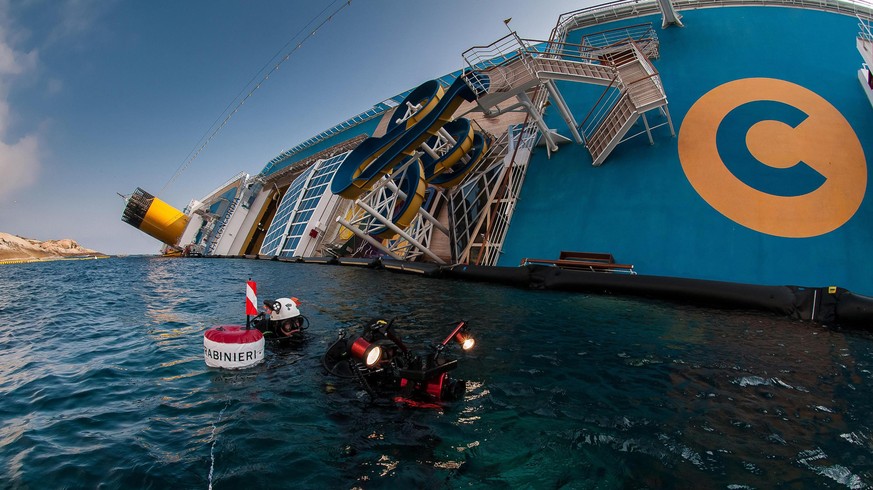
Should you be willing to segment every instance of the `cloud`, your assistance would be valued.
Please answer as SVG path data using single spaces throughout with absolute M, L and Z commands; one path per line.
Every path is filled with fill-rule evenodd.
M 19 190 L 27 188 L 36 183 L 40 172 L 41 165 L 39 145 L 39 138 L 33 134 L 27 135 L 12 143 L 6 143 L 6 128 L 8 123 L 10 111 L 9 105 L 5 98 L 5 90 L 0 89 L 0 202 L 7 200 Z
M 33 50 L 25 54 L 17 50 L 9 43 L 10 31 L 9 19 L 5 14 L 8 9 L 6 2 L 0 2 L 0 62 L 0 201 L 5 201 L 18 191 L 32 186 L 38 179 L 41 165 L 40 158 L 40 142 L 37 134 L 28 134 L 13 142 L 7 142 L 9 136 L 7 132 L 12 112 L 9 101 L 9 86 L 16 79 L 34 70 L 38 60 L 38 51 Z
M 0 202 L 7 200 L 18 190 L 35 184 L 38 179 L 40 166 L 38 137 L 29 135 L 10 145 L 0 141 L 0 190 Z
M 15 54 L 11 47 L 4 43 L 0 45 L 0 74 L 6 75 L 9 74 L 20 74 L 23 68 L 21 66 L 16 60 Z

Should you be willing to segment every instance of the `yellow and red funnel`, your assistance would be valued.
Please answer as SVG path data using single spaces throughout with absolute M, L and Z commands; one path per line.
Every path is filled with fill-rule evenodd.
M 176 246 L 190 219 L 185 214 L 173 207 L 141 189 L 137 188 L 133 194 L 129 197 L 122 216 L 122 220 L 166 244 L 172 246 Z

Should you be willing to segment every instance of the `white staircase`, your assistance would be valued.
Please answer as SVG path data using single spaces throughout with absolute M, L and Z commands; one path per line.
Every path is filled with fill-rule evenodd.
M 611 107 L 603 118 L 593 124 L 593 130 L 589 132 L 582 130 L 587 136 L 586 140 L 589 151 L 592 156 L 594 166 L 601 165 L 618 144 L 625 141 L 625 137 L 640 117 L 650 110 L 661 109 L 665 116 L 670 127 L 671 135 L 675 136 L 667 105 L 667 98 L 659 76 L 643 52 L 635 45 L 630 45 L 630 49 L 622 58 L 623 63 L 616 67 L 619 82 L 617 85 L 619 96 L 616 103 Z M 653 142 L 648 121 L 644 119 L 646 130 L 651 144 Z
M 490 86 L 487 93 L 480 96 L 478 103 L 484 109 L 494 107 L 500 103 L 519 94 L 524 93 L 542 84 L 546 80 L 560 80 L 601 85 L 610 85 L 615 79 L 617 75 L 615 68 L 609 65 L 598 64 L 592 60 L 573 60 L 560 58 L 559 55 L 536 53 L 538 56 L 530 56 L 530 52 L 524 54 L 505 64 L 487 68 L 484 72 L 490 78 Z
M 589 83 L 601 85 L 608 85 L 614 80 L 616 75 L 614 67 L 607 65 L 574 61 L 557 58 L 539 57 L 533 59 L 533 64 L 538 78 L 570 81 L 574 82 Z
M 619 143 L 621 139 L 631 128 L 639 116 L 629 95 L 625 94 L 621 97 L 591 136 L 587 140 L 587 147 L 592 156 L 594 166 L 599 166 Z
M 651 24 L 642 24 L 587 35 L 577 44 L 523 40 L 512 34 L 501 39 L 489 46 L 472 48 L 463 54 L 470 68 L 489 76 L 488 92 L 480 96 L 477 102 L 483 111 L 493 115 L 522 106 L 532 113 L 527 94 L 535 88 L 546 85 L 556 106 L 578 142 L 586 144 L 592 156 L 593 165 L 600 166 L 616 146 L 623 141 L 636 121 L 642 116 L 645 124 L 645 132 L 652 144 L 651 129 L 660 125 L 650 127 L 643 113 L 657 108 L 664 114 L 672 135 L 675 136 L 667 105 L 667 99 L 659 75 L 649 60 L 659 56 L 659 43 Z M 613 96 L 601 98 L 581 126 L 577 123 L 552 80 L 557 80 L 606 86 L 606 93 L 617 92 Z M 540 114 L 532 114 L 531 114 L 549 144 L 555 136 L 545 125 Z M 508 109 L 497 109 L 498 104 L 514 97 L 520 102 Z M 553 143 L 548 146 L 552 152 L 557 149 Z

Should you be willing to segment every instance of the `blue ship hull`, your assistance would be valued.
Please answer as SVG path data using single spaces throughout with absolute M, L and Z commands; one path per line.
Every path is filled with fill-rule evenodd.
M 873 155 L 873 90 L 858 80 L 864 58 L 859 52 L 859 19 L 840 3 L 740 6 L 697 8 L 704 4 L 679 1 L 682 26 L 643 28 L 657 37 L 657 49 L 642 47 L 651 62 L 666 99 L 646 107 L 621 142 L 595 158 L 592 146 L 572 143 L 579 136 L 566 122 L 574 118 L 582 135 L 602 100 L 615 95 L 615 86 L 603 87 L 605 65 L 617 66 L 615 58 L 602 60 L 590 84 L 559 77 L 543 119 L 535 128 L 552 127 L 570 143 L 533 147 L 518 202 L 497 212 L 509 221 L 505 238 L 490 241 L 491 226 L 477 221 L 493 203 L 449 187 L 453 202 L 442 218 L 450 244 L 442 251 L 429 251 L 423 259 L 395 256 L 380 241 L 395 230 L 373 226 L 357 235 L 373 248 L 360 247 L 346 225 L 354 213 L 339 203 L 346 192 L 330 193 L 328 182 L 339 189 L 362 175 L 374 183 L 365 159 L 351 160 L 387 132 L 403 132 L 392 119 L 396 105 L 405 112 L 405 97 L 417 99 L 413 90 L 395 96 L 272 159 L 256 179 L 244 179 L 202 200 L 204 209 L 182 237 L 211 255 L 255 255 L 288 258 L 326 255 L 380 256 L 449 264 L 458 263 L 515 267 L 530 259 L 557 259 L 562 251 L 606 253 L 645 276 L 768 286 L 849 290 L 858 295 L 873 295 L 873 266 L 866 258 L 873 240 L 873 203 L 868 195 L 867 155 Z M 584 26 L 568 30 L 562 46 L 584 56 L 614 56 L 610 46 L 584 51 L 593 33 L 635 26 L 660 26 L 663 19 L 654 2 L 616 2 L 583 19 Z M 403 143 L 388 157 L 369 150 L 368 158 L 392 162 L 372 170 L 377 178 L 419 150 Z M 470 105 L 457 111 L 485 126 L 491 121 L 494 140 L 525 118 L 497 124 Z M 497 262 L 469 252 L 479 238 L 501 246 Z M 397 192 L 439 214 L 420 189 L 402 188 Z M 511 62 L 515 50 L 471 66 L 477 70 Z M 444 88 L 458 83 L 458 72 L 437 79 Z M 438 126 L 461 114 L 444 114 Z M 398 206 L 392 214 L 412 217 Z M 514 42 L 510 36 L 494 43 Z
M 514 266 L 526 257 L 557 257 L 557 250 L 609 251 L 620 261 L 634 264 L 638 273 L 768 285 L 841 286 L 865 295 L 873 293 L 873 266 L 866 258 L 873 241 L 873 203 L 867 193 L 867 155 L 873 155 L 873 122 L 871 106 L 856 76 L 862 60 L 854 44 L 859 29 L 855 17 L 819 11 L 778 7 L 725 7 L 682 12 L 684 26 L 659 30 L 660 56 L 654 63 L 664 83 L 677 136 L 672 138 L 666 125 L 653 130 L 653 145 L 643 136 L 619 144 L 603 166 L 591 167 L 591 156 L 580 145 L 565 145 L 549 158 L 544 150 L 535 152 L 499 265 Z M 580 122 L 602 90 L 565 82 L 560 88 Z M 599 24 L 587 32 L 643 22 L 660 23 L 660 15 Z M 566 128 L 554 109 L 545 114 L 551 128 Z M 569 41 L 585 31 L 572 32 Z M 737 200 L 730 195 L 747 192 Z

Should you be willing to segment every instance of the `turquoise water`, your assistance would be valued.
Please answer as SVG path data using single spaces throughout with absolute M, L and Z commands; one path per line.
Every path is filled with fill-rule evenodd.
M 815 325 L 752 312 L 720 311 L 613 297 L 533 291 L 352 268 L 246 260 L 127 258 L 0 267 L 0 488 L 240 488 L 244 487 L 349 488 L 863 488 L 873 484 L 871 373 L 873 337 L 868 333 L 831 331 Z M 372 317 L 396 317 L 407 344 L 423 347 L 444 337 L 452 320 L 467 319 L 477 337 L 477 350 L 462 357 L 455 377 L 467 380 L 468 396 L 442 412 L 370 405 L 366 396 L 354 385 L 325 377 L 318 360 L 340 328 L 353 329 Z M 301 348 L 267 352 L 266 363 L 245 371 L 227 372 L 205 367 L 201 335 L 212 325 L 244 322 L 244 280 L 257 280 L 260 298 L 296 295 L 311 323 L 312 340 Z

